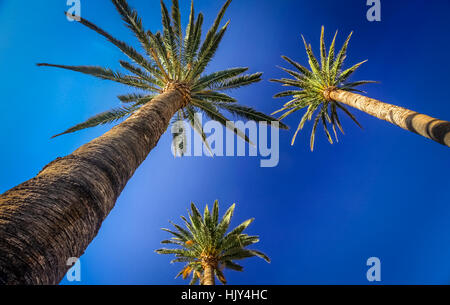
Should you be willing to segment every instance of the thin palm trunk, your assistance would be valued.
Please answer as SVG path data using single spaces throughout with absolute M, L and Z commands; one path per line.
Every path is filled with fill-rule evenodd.
M 413 132 L 435 141 L 439 143 L 450 147 L 450 122 L 436 119 L 426 115 L 422 114 L 397 106 L 389 104 L 357 94 L 351 92 L 340 90 L 334 90 L 329 92 L 329 99 L 345 104 L 367 113 L 375 117 L 389 122 L 402 128 Z
M 173 115 L 184 106 L 186 101 L 181 92 L 172 88 L 165 93 L 158 96 L 125 121 L 98 138 L 84 145 L 68 156 L 56 159 L 45 167 L 37 176 L 0 195 L 0 284 L 56 284 L 61 281 L 68 269 L 67 260 L 72 257 L 80 257 L 98 232 L 103 221 L 114 206 L 117 199 L 134 172 L 156 145 L 168 126 Z
M 214 268 L 211 264 L 205 264 L 204 268 L 204 272 L 202 280 L 202 285 L 207 285 L 211 286 L 215 285 Z

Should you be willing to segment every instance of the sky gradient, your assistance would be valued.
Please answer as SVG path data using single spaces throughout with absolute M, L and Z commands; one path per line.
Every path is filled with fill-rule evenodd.
M 168 220 L 178 221 L 193 200 L 201 208 L 219 198 L 222 212 L 233 203 L 237 203 L 233 226 L 251 217 L 257 218 L 247 233 L 261 236 L 261 242 L 255 246 L 272 257 L 271 265 L 256 257 L 244 261 L 245 273 L 226 272 L 229 284 L 368 284 L 366 260 L 373 255 L 381 259 L 382 284 L 450 284 L 450 157 L 448 148 L 360 112 L 353 110 L 364 130 L 343 116 L 344 135 L 338 144 L 330 145 L 320 129 L 317 134 L 315 153 L 309 150 L 310 124 L 297 138 L 295 146 L 289 145 L 301 115 L 301 111 L 283 121 L 292 127 L 290 131 L 280 131 L 280 164 L 274 168 L 259 168 L 259 158 L 246 157 L 224 158 L 173 158 L 170 149 L 171 134 L 166 133 L 130 181 L 96 237 L 81 258 L 83 284 L 186 284 L 181 279 L 173 280 L 182 265 L 169 265 L 170 257 L 155 254 L 160 242 L 170 236 L 159 228 L 169 226 Z M 450 120 L 449 61 L 450 1 L 382 1 L 382 21 L 371 23 L 366 20 L 366 0 L 282 0 L 234 0 L 225 16 L 231 23 L 219 50 L 208 71 L 248 65 L 250 72 L 264 72 L 264 81 L 231 93 L 242 103 L 270 114 L 286 101 L 271 98 L 283 88 L 267 80 L 286 76 L 276 65 L 288 67 L 279 56 L 286 55 L 306 65 L 306 56 L 300 37 L 302 33 L 317 53 L 321 26 L 325 26 L 328 45 L 337 28 L 339 47 L 350 31 L 355 31 L 348 50 L 347 66 L 369 59 L 351 79 L 377 80 L 380 84 L 364 86 L 368 96 L 445 120 Z M 3 94 L 0 135 L 3 145 L 0 155 L 0 193 L 34 176 L 48 163 L 57 157 L 64 156 L 108 130 L 109 126 L 94 128 L 51 140 L 50 137 L 95 114 L 119 105 L 116 95 L 131 92 L 124 86 L 68 71 L 35 67 L 38 62 L 73 65 L 99 65 L 119 69 L 118 61 L 126 57 L 102 37 L 78 23 L 67 21 L 63 13 L 67 8 L 65 0 L 22 1 L 0 0 L 0 89 Z M 137 44 L 109 0 L 81 1 L 83 16 L 123 40 Z M 153 31 L 161 30 L 159 0 L 128 0 L 139 11 L 145 26 Z M 210 26 L 223 1 L 196 0 L 196 10 L 205 13 L 205 26 Z M 183 24 L 187 24 L 189 0 L 180 0 Z

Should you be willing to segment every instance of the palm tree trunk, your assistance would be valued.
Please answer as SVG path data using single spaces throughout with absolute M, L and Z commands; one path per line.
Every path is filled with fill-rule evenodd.
M 0 195 L 0 284 L 56 284 L 60 282 L 69 268 L 66 264 L 68 259 L 72 257 L 79 258 L 96 235 L 103 221 L 110 212 L 123 189 L 138 167 L 156 145 L 168 126 L 172 116 L 187 103 L 181 91 L 171 88 L 165 93 L 158 96 L 125 121 L 98 138 L 82 146 L 70 155 L 63 158 L 58 158 L 49 164 L 35 177 Z
M 211 286 L 215 285 L 214 268 L 211 264 L 205 264 L 204 269 L 204 273 L 202 279 L 202 285 L 207 285 Z
M 351 92 L 340 90 L 334 90 L 329 92 L 329 97 L 330 99 L 350 106 L 367 113 L 375 117 L 389 122 L 402 128 L 413 132 L 435 141 L 439 143 L 450 147 L 450 122 L 436 119 L 429 116 L 412 111 L 398 106 L 392 105 Z

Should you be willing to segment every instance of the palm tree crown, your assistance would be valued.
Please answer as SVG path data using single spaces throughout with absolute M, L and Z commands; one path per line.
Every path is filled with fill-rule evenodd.
M 212 266 L 215 274 L 219 281 L 226 285 L 226 280 L 222 270 L 226 268 L 238 271 L 243 271 L 243 267 L 233 261 L 256 256 L 260 257 L 270 263 L 270 259 L 265 254 L 259 251 L 246 249 L 246 247 L 259 242 L 259 236 L 251 236 L 242 233 L 255 219 L 250 219 L 244 222 L 226 234 L 235 208 L 235 203 L 228 209 L 221 220 L 219 222 L 219 208 L 218 201 L 215 201 L 212 212 L 206 206 L 202 217 L 196 206 L 192 202 L 191 206 L 192 214 L 188 210 L 189 220 L 182 216 L 186 229 L 171 222 L 177 231 L 172 231 L 168 229 L 162 229 L 174 235 L 172 239 L 163 241 L 162 244 L 173 244 L 179 246 L 179 249 L 160 249 L 156 251 L 159 254 L 173 254 L 177 257 L 171 262 L 183 262 L 187 263 L 177 276 L 182 276 L 184 280 L 192 274 L 191 285 L 195 285 L 199 280 L 202 281 L 206 265 Z
M 279 117 L 282 119 L 295 112 L 302 109 L 307 108 L 307 109 L 300 122 L 292 140 L 292 146 L 294 143 L 298 132 L 303 129 L 305 123 L 312 120 L 315 113 L 317 113 L 314 119 L 310 143 L 311 150 L 314 149 L 315 134 L 318 123 L 322 123 L 326 135 L 330 143 L 333 144 L 333 140 L 328 127 L 329 123 L 332 128 L 337 142 L 338 140 L 336 126 L 344 133 L 338 116 L 337 107 L 351 118 L 357 125 L 361 127 L 357 120 L 343 104 L 333 100 L 329 96 L 330 92 L 337 89 L 354 92 L 364 92 L 354 88 L 362 85 L 376 82 L 370 81 L 361 81 L 349 82 L 348 79 L 365 61 L 359 63 L 345 70 L 342 69 L 346 55 L 348 44 L 353 33 L 350 33 L 339 52 L 335 55 L 335 45 L 337 33 L 335 34 L 327 54 L 324 37 L 324 27 L 322 27 L 320 43 L 320 61 L 315 57 L 310 44 L 307 44 L 303 36 L 302 36 L 309 62 L 310 69 L 307 68 L 285 56 L 281 57 L 295 67 L 296 71 L 280 68 L 289 74 L 294 78 L 273 79 L 272 81 L 280 83 L 284 86 L 290 86 L 299 88 L 301 90 L 291 90 L 278 93 L 274 97 L 278 98 L 290 96 L 292 99 L 284 105 L 284 107 L 272 114 L 287 111 Z
M 120 101 L 125 104 L 120 107 L 97 115 L 80 124 L 75 126 L 56 136 L 103 124 L 110 123 L 129 116 L 145 104 L 150 102 L 156 95 L 171 89 L 177 89 L 184 97 L 186 102 L 185 107 L 179 110 L 175 116 L 174 120 L 187 120 L 197 132 L 201 134 L 204 142 L 206 138 L 201 125 L 195 124 L 194 117 L 195 112 L 201 112 L 210 118 L 226 125 L 227 120 L 219 110 L 225 110 L 232 114 L 245 119 L 270 122 L 277 120 L 248 107 L 237 104 L 235 99 L 223 92 L 261 81 L 262 72 L 249 75 L 244 74 L 249 68 L 232 68 L 208 74 L 204 74 L 205 69 L 214 56 L 229 24 L 220 27 L 220 23 L 231 0 L 226 1 L 201 44 L 203 16 L 200 12 L 196 18 L 192 0 L 189 21 L 184 37 L 182 27 L 178 0 L 173 0 L 171 14 L 161 0 L 163 31 L 154 33 L 145 29 L 136 11 L 129 6 L 126 0 L 112 0 L 126 25 L 134 34 L 145 52 L 142 54 L 126 43 L 115 38 L 86 19 L 79 18 L 79 22 L 103 36 L 122 51 L 131 61 L 120 60 L 120 66 L 126 70 L 128 74 L 114 71 L 112 69 L 95 66 L 76 66 L 56 65 L 41 63 L 37 66 L 48 66 L 66 69 L 91 75 L 103 79 L 114 81 L 140 90 L 140 93 L 133 93 L 119 96 Z M 244 133 L 238 130 L 234 129 L 237 134 L 248 141 Z M 284 124 L 280 124 L 281 128 L 287 128 Z

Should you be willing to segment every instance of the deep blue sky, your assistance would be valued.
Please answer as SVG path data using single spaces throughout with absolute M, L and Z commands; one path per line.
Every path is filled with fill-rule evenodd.
M 316 150 L 313 154 L 308 149 L 310 125 L 298 138 L 295 147 L 289 146 L 293 131 L 281 133 L 280 165 L 275 168 L 259 168 L 259 158 L 194 158 L 174 159 L 170 152 L 170 135 L 166 134 L 128 184 L 108 218 L 82 258 L 82 284 L 183 284 L 182 280 L 173 280 L 181 265 L 169 265 L 169 256 L 159 256 L 153 252 L 168 235 L 159 229 L 186 212 L 189 202 L 194 200 L 200 207 L 219 198 L 223 210 L 233 203 L 238 203 L 233 225 L 252 217 L 256 217 L 248 232 L 262 236 L 258 247 L 273 259 L 270 265 L 256 258 L 245 261 L 245 273 L 227 272 L 229 284 L 366 284 L 366 260 L 373 255 L 381 259 L 383 284 L 448 284 L 450 279 L 450 161 L 448 148 L 354 110 L 365 130 L 344 119 L 346 134 L 337 145 L 329 145 L 319 129 Z M 372 97 L 450 121 L 449 62 L 450 1 L 382 1 L 382 22 L 370 23 L 366 20 L 366 1 L 234 0 L 226 15 L 231 24 L 210 70 L 236 66 L 249 66 L 252 72 L 265 72 L 263 82 L 232 93 L 242 102 L 269 113 L 279 108 L 283 101 L 271 99 L 281 88 L 267 79 L 284 75 L 275 65 L 284 65 L 279 56 L 283 54 L 307 64 L 299 34 L 304 34 L 317 50 L 321 24 L 326 27 L 328 42 L 337 28 L 340 32 L 339 45 L 351 30 L 355 31 L 349 50 L 347 65 L 369 59 L 353 79 L 370 79 L 382 82 L 365 88 Z M 109 127 L 99 127 L 52 140 L 48 137 L 92 115 L 118 105 L 116 95 L 128 92 L 123 86 L 67 71 L 38 68 L 33 64 L 43 61 L 64 64 L 97 64 L 116 68 L 123 55 L 101 37 L 79 24 L 68 22 L 62 12 L 67 8 L 65 0 L 24 1 L 0 0 L 0 69 L 2 101 L 0 137 L 4 145 L 0 153 L 0 193 L 36 175 L 43 166 L 58 156 L 63 156 L 106 131 Z M 124 40 L 135 41 L 108 0 L 82 1 L 82 15 Z M 160 9 L 158 0 L 129 0 L 130 4 L 138 9 L 147 27 L 155 31 L 160 29 Z M 207 27 L 211 23 L 223 1 L 196 0 L 196 9 L 205 12 Z M 187 21 L 189 0 L 181 0 L 184 25 Z M 300 117 L 299 112 L 285 121 L 294 129 Z

